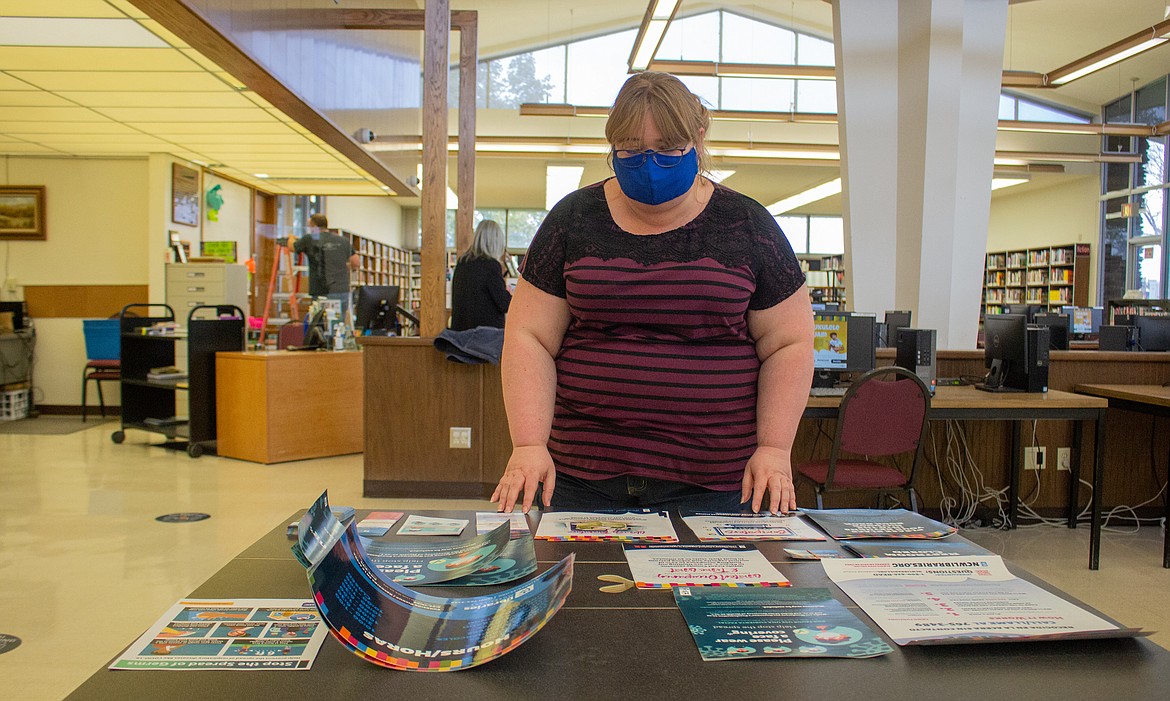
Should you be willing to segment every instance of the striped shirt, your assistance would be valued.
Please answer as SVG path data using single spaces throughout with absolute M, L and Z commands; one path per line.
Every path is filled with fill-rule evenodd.
M 755 451 L 757 383 L 760 365 L 746 322 L 747 311 L 771 308 L 798 290 L 805 280 L 798 261 L 773 217 L 756 201 L 717 184 L 704 211 L 678 229 L 654 235 L 633 235 L 621 230 L 611 217 L 601 182 L 572 193 L 550 211 L 529 248 L 521 272 L 525 280 L 547 293 L 567 299 L 571 318 L 556 359 L 556 403 L 548 448 L 558 471 L 584 479 L 604 479 L 627 474 L 688 483 L 719 491 L 739 490 L 746 462 Z

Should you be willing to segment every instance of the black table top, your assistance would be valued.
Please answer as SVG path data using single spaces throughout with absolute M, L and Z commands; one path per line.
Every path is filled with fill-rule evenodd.
M 812 697 L 883 699 L 987 697 L 992 699 L 1163 698 L 1170 687 L 1170 653 L 1145 639 L 1134 639 L 896 647 L 892 654 L 870 659 L 810 659 L 703 661 L 669 590 L 630 590 L 616 594 L 600 593 L 597 574 L 630 574 L 619 543 L 537 542 L 541 571 L 571 551 L 577 554 L 573 590 L 562 610 L 533 638 L 501 658 L 462 672 L 427 674 L 385 669 L 359 659 L 330 636 L 309 671 L 204 671 L 176 673 L 97 670 L 69 699 L 151 698 L 184 699 L 230 698 L 287 699 L 323 694 L 349 699 L 387 693 L 406 698 L 507 699 L 543 697 L 575 699 L 746 698 L 805 699 Z M 283 522 L 196 589 L 191 598 L 308 598 L 310 592 L 304 569 L 292 558 Z M 796 586 L 825 587 L 876 630 L 881 630 L 826 577 L 818 562 L 791 561 L 782 549 L 798 543 L 764 542 L 756 545 Z M 675 528 L 682 542 L 696 542 L 688 528 L 676 518 Z M 469 595 L 466 589 L 426 588 L 431 593 Z M 457 516 L 459 512 L 419 512 L 434 515 Z M 1017 576 L 1039 581 L 1014 566 Z M 834 547 L 831 539 L 815 547 Z M 493 589 L 477 588 L 476 595 Z

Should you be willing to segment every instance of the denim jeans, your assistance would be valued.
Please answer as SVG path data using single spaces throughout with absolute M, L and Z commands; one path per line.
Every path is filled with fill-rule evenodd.
M 600 480 L 586 480 L 558 472 L 551 502 L 552 510 L 585 511 L 639 508 L 650 508 L 683 512 L 696 511 L 739 512 L 741 508 L 740 491 L 716 491 L 688 484 L 638 476 L 623 476 Z

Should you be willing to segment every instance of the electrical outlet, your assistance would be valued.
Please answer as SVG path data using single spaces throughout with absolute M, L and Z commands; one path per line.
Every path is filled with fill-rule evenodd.
M 449 442 L 449 447 L 455 449 L 471 449 L 471 427 L 450 427 Z
M 1046 447 L 1026 447 L 1024 450 L 1024 466 L 1026 470 L 1043 470 L 1045 466 Z
M 1071 471 L 1071 447 L 1059 447 L 1057 450 L 1057 469 L 1061 471 Z

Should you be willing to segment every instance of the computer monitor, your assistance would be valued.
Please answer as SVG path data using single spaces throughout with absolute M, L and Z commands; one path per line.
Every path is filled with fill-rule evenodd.
M 1145 351 L 1170 351 L 1170 316 L 1156 316 L 1134 315 L 1132 324 L 1138 328 L 1138 350 Z
M 1072 321 L 1072 338 L 1082 340 L 1097 335 L 1102 323 L 1103 307 L 1091 307 L 1061 306 L 1061 313 L 1069 315 Z
M 842 373 L 865 372 L 874 368 L 876 363 L 875 350 L 876 321 L 873 315 L 824 311 L 814 313 L 814 386 L 827 387 L 835 385 Z
M 399 286 L 376 286 L 368 285 L 356 288 L 356 301 L 354 307 L 355 328 L 368 335 L 384 335 L 388 333 L 397 333 L 398 329 L 396 314 L 400 291 Z
M 1073 329 L 1073 322 L 1072 317 L 1066 314 L 1042 313 L 1036 315 L 1034 322 L 1037 325 L 1048 326 L 1050 330 L 1050 350 L 1069 350 L 1069 344 Z
M 1021 390 L 1026 387 L 1027 329 L 1027 318 L 1022 314 L 991 314 L 984 317 L 985 349 L 985 365 L 989 370 L 985 382 L 979 388 L 994 391 L 1013 390 Z
M 1032 323 L 1036 315 L 1044 311 L 1043 306 L 1036 304 L 1008 304 L 1003 306 L 1003 314 L 1016 314 L 1023 315 L 1027 323 Z
M 908 310 L 896 311 L 891 311 L 887 310 L 884 316 L 884 320 L 886 332 L 886 336 L 882 341 L 883 347 L 897 347 L 898 329 L 911 327 L 912 312 Z

